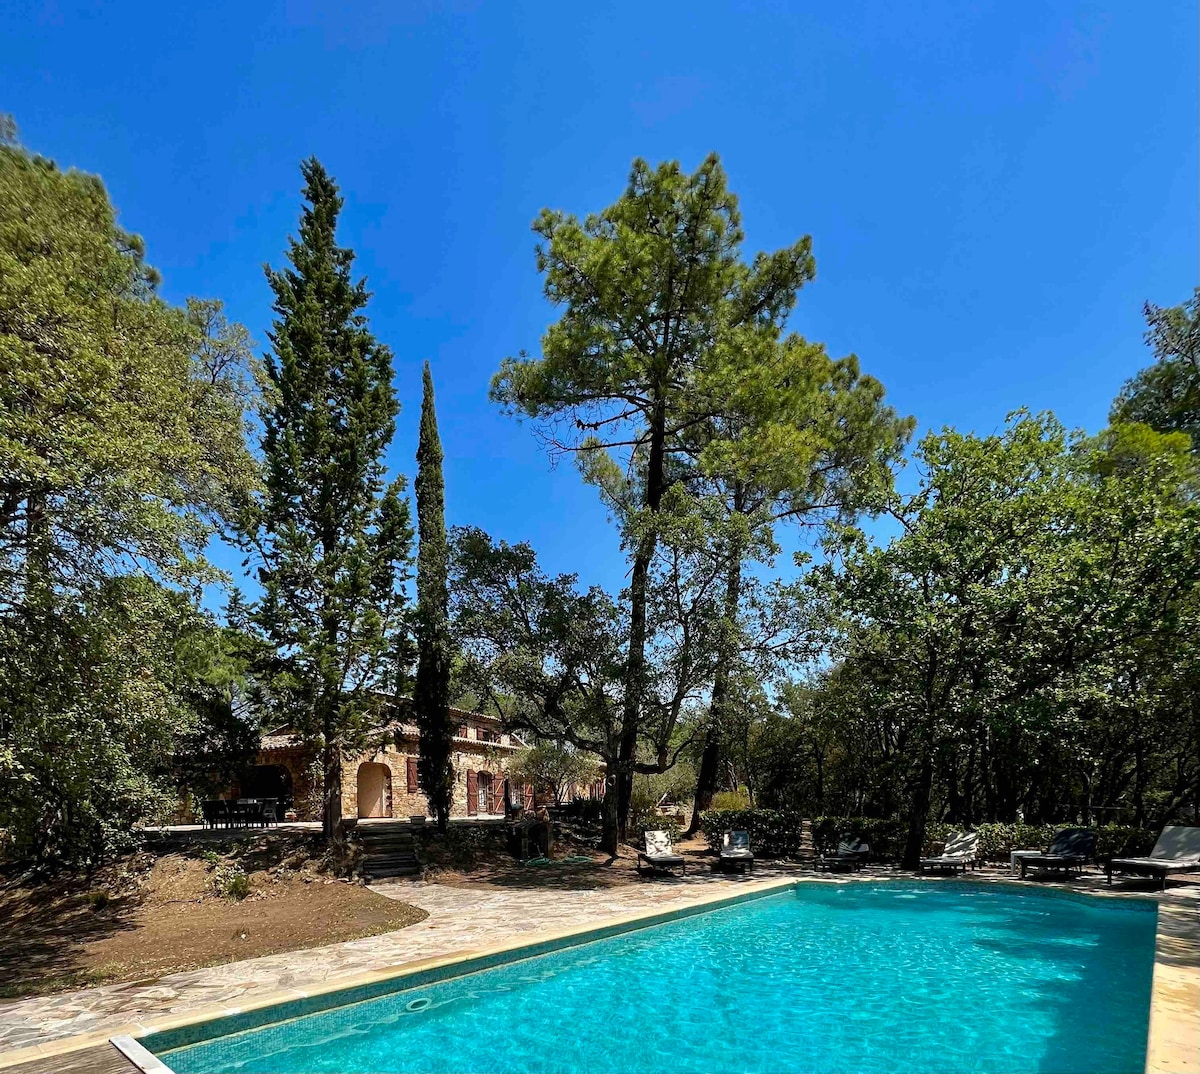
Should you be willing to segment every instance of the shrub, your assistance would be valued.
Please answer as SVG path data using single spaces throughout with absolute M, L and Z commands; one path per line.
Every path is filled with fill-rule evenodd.
M 213 868 L 212 885 L 215 892 L 223 898 L 239 901 L 247 897 L 251 890 L 249 878 L 241 866 L 234 862 L 221 862 Z
M 902 856 L 905 841 L 907 837 L 907 823 L 899 818 L 878 818 L 833 816 L 816 818 L 813 822 L 813 835 L 815 848 L 820 851 L 833 850 L 841 840 L 862 839 L 871 846 L 872 858 L 878 860 L 895 860 Z
M 1039 849 L 1048 847 L 1057 831 L 1074 825 L 1067 822 L 1040 824 L 990 822 L 977 825 L 980 840 L 980 854 L 985 861 L 1006 862 L 1013 851 L 1020 849 Z M 1147 852 L 1153 845 L 1156 838 L 1155 831 L 1130 826 L 1106 825 L 1093 828 L 1097 836 L 1097 859 L 1102 860 L 1123 854 L 1139 854 Z M 943 824 L 938 826 L 947 833 L 957 826 Z
M 598 824 L 601 819 L 603 803 L 601 800 L 586 799 L 580 798 L 567 803 L 554 809 L 564 818 L 576 820 L 584 824 Z
M 794 856 L 800 848 L 803 819 L 798 811 L 761 809 L 752 808 L 736 810 L 710 810 L 701 814 L 701 828 L 712 849 L 719 849 L 722 833 L 727 830 L 736 829 L 748 831 L 753 847 L 765 858 Z
M 725 791 L 715 794 L 712 799 L 711 809 L 715 811 L 739 811 L 751 809 L 751 805 L 748 795 L 740 789 L 736 791 Z
M 629 819 L 627 827 L 627 842 L 640 847 L 644 844 L 644 833 L 649 830 L 664 830 L 674 842 L 679 839 L 681 828 L 674 815 L 660 815 L 657 810 L 655 799 L 636 786 L 631 797 Z
M 722 832 L 734 828 L 748 831 L 755 849 L 765 857 L 794 857 L 800 848 L 803 819 L 798 811 L 760 809 L 714 810 L 701 815 L 702 829 L 712 849 L 719 849 Z M 861 838 L 869 843 L 875 860 L 897 861 L 902 858 L 907 836 L 907 821 L 902 818 L 878 818 L 831 816 L 813 818 L 812 826 L 814 848 L 819 852 L 833 849 L 842 839 Z M 974 827 L 980 836 L 979 853 L 984 861 L 1007 862 L 1013 850 L 1048 847 L 1056 832 L 1071 825 L 1066 823 L 1038 824 L 987 822 Z M 1114 856 L 1144 854 L 1154 845 L 1157 834 L 1154 830 L 1118 825 L 1094 827 L 1097 834 L 1097 860 L 1103 860 Z M 925 829 L 924 851 L 931 854 L 955 831 L 962 830 L 964 825 L 933 821 Z

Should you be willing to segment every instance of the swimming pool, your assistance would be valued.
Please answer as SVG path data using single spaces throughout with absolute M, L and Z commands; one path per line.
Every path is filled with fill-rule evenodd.
M 783 892 L 369 1000 L 174 1049 L 168 1032 L 144 1040 L 177 1074 L 353 1072 L 521 1072 L 525 1074 L 604 1074 L 608 1072 L 802 1072 L 840 1074 L 897 1074 L 938 1072 L 1127 1074 L 1144 1066 L 1156 920 L 1154 904 L 964 882 L 886 882 L 802 883 Z

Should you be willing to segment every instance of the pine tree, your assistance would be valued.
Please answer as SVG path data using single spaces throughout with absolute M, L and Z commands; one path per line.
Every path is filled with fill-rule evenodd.
M 251 619 L 271 647 L 264 678 L 266 700 L 309 742 L 321 747 L 324 833 L 335 836 L 341 819 L 342 758 L 360 749 L 378 708 L 378 691 L 386 689 L 403 616 L 402 586 L 410 560 L 412 532 L 402 477 L 387 485 L 383 455 L 392 438 L 399 406 L 392 387 L 391 352 L 372 335 L 363 312 L 369 297 L 364 280 L 352 281 L 353 251 L 336 244 L 336 224 L 343 201 L 333 180 L 314 157 L 302 164 L 305 200 L 298 237 L 289 241 L 289 268 L 267 271 L 276 314 L 266 366 L 270 404 L 264 415 L 265 493 L 249 517 L 248 541 L 261 557 L 259 578 L 263 591 Z
M 455 774 L 451 762 L 453 730 L 449 712 L 451 649 L 448 627 L 447 545 L 444 512 L 443 456 L 436 420 L 433 383 L 428 361 L 423 373 L 423 396 L 415 483 L 419 540 L 417 567 L 418 663 L 413 698 L 414 717 L 419 730 L 418 779 L 443 833 L 447 829 Z

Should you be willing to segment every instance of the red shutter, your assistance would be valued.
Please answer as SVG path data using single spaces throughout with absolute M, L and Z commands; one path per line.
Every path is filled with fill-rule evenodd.
M 412 793 L 417 792 L 419 788 L 418 779 L 417 758 L 410 755 L 407 759 L 407 792 Z
M 509 792 L 509 781 L 505 777 L 501 782 L 499 796 L 500 809 L 497 812 L 503 812 L 506 816 L 510 813 Z
M 478 791 L 477 774 L 469 769 L 466 775 L 467 783 L 467 816 L 477 815 L 478 811 Z
M 528 810 L 533 808 L 534 802 L 534 786 L 526 784 L 523 789 L 524 808 Z

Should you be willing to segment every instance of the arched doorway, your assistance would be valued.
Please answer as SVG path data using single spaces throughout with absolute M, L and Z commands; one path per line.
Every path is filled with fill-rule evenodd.
M 360 765 L 357 774 L 358 818 L 383 818 L 392 816 L 392 798 L 391 773 L 389 767 L 380 763 L 367 762 Z

